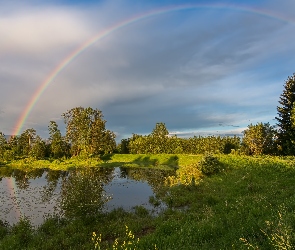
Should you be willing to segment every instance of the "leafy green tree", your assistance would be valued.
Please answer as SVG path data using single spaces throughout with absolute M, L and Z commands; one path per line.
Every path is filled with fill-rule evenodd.
M 166 127 L 165 123 L 161 123 L 163 122 L 159 123 L 156 123 L 156 125 L 151 134 L 154 137 L 162 138 L 167 137 L 169 133 Z
M 33 144 L 29 153 L 29 157 L 30 156 L 36 159 L 43 159 L 45 157 L 46 151 L 46 147 L 45 143 L 40 136 L 37 135 L 35 139 Z
M 130 152 L 129 148 L 130 138 L 126 139 L 122 139 L 120 144 L 119 151 L 121 154 L 129 154 Z
M 132 154 L 138 154 L 142 153 L 141 148 L 141 142 L 143 137 L 142 135 L 134 134 L 133 134 L 131 138 L 129 140 L 129 146 L 128 144 L 129 152 Z
M 91 125 L 91 139 L 90 144 L 88 147 L 88 152 L 91 154 L 105 154 L 112 153 L 116 148 L 115 134 L 111 131 L 106 129 L 105 126 L 106 121 L 101 119 L 103 118 L 102 117 L 96 116 Z
M 50 155 L 55 158 L 59 158 L 67 155 L 68 148 L 67 144 L 62 135 L 60 131 L 56 122 L 54 121 L 50 121 L 50 123 L 48 127 L 49 131 L 49 135 L 50 135 L 49 139 L 50 143 Z
M 151 142 L 153 149 L 152 148 L 152 153 L 166 153 L 168 144 L 167 146 L 168 137 L 169 133 L 166 127 L 165 123 L 156 123 L 156 125 L 151 134 Z
M 1 131 L 0 134 L 0 161 L 2 157 L 3 159 L 4 153 L 7 149 L 7 142 L 5 136 Z
M 177 154 L 181 154 L 184 153 L 184 147 L 185 141 L 180 138 L 176 138 L 178 137 L 175 135 L 174 135 L 170 137 L 169 136 L 167 144 L 169 145 L 166 153 L 173 154 L 173 153 Z
M 115 135 L 113 132 L 106 129 L 105 126 L 106 121 L 103 120 L 103 116 L 101 111 L 97 109 L 78 107 L 76 107 L 62 114 L 66 125 L 66 140 L 70 143 L 73 156 L 83 154 L 88 155 L 95 154 L 110 153 L 116 148 Z
M 21 156 L 29 156 L 31 149 L 36 138 L 36 130 L 32 128 L 25 130 L 19 137 L 17 142 L 18 150 Z
M 254 155 L 269 154 L 273 154 L 275 151 L 275 133 L 276 133 L 273 127 L 268 123 L 259 123 L 255 125 L 250 124 L 247 129 L 243 132 L 244 135 L 243 140 L 243 144 L 246 148 L 249 154 Z
M 278 127 L 278 134 L 277 132 L 279 146 L 283 154 L 288 155 L 295 155 L 295 137 L 294 114 L 295 91 L 295 73 L 290 78 L 289 76 L 285 83 L 283 92 L 280 97 L 279 105 L 281 105 L 277 107 L 278 117 L 276 117 Z
M 15 159 L 16 156 L 21 154 L 20 147 L 18 146 L 19 136 L 11 136 L 8 141 L 8 149 L 10 150 L 6 151 L 6 155 L 8 156 L 9 160 Z

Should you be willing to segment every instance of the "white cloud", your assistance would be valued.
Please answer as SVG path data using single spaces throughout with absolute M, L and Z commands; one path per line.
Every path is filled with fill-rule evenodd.
M 0 54 L 29 54 L 30 56 L 45 52 L 47 53 L 51 51 L 58 50 L 62 47 L 67 47 L 78 44 L 85 40 L 85 37 L 89 37 L 89 31 L 81 19 L 76 11 L 67 11 L 63 9 L 49 8 L 40 10 L 22 11 L 11 14 L 11 15 L 0 18 L 0 32 L 1 36 L 0 45 Z

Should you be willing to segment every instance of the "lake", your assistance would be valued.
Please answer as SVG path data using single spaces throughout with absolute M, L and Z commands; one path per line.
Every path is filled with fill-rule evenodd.
M 152 213 L 156 214 L 167 207 L 160 199 L 156 198 L 163 191 L 165 178 L 169 176 L 175 175 L 175 171 L 169 170 L 161 170 L 146 168 L 125 168 L 121 167 L 111 168 L 84 168 L 67 171 L 58 171 L 46 169 L 36 169 L 28 171 L 6 168 L 0 168 L 0 220 L 5 221 L 12 225 L 19 221 L 20 218 L 25 216 L 30 220 L 32 225 L 36 226 L 41 224 L 47 216 L 56 215 L 69 218 L 74 218 L 78 216 L 86 216 L 94 213 L 107 212 L 120 207 L 128 211 L 134 211 L 136 206 L 143 206 Z

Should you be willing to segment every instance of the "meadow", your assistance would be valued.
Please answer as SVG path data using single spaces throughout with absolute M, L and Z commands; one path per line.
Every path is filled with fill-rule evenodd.
M 66 169 L 96 167 L 110 167 L 122 166 L 130 168 L 149 168 L 152 175 L 152 169 L 176 169 L 176 176 L 163 180 L 165 185 L 157 191 L 156 196 L 149 202 L 157 204 L 157 199 L 165 202 L 168 208 L 157 216 L 153 215 L 143 207 L 136 207 L 134 212 L 127 212 L 120 208 L 108 213 L 89 214 L 68 218 L 53 216 L 47 219 L 43 224 L 36 228 L 25 218 L 15 225 L 10 226 L 4 222 L 0 222 L 0 249 L 295 249 L 295 196 L 294 192 L 295 182 L 295 164 L 294 157 L 284 157 L 262 156 L 253 157 L 233 154 L 225 155 L 171 155 L 167 154 L 151 155 L 114 154 L 98 158 L 77 158 L 53 160 L 35 160 L 27 158 L 22 160 L 13 161 L 3 164 L 0 168 L 19 168 L 23 169 L 36 168 Z

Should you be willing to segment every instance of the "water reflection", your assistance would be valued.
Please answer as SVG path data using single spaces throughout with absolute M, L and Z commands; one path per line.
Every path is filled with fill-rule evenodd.
M 20 217 L 28 216 L 32 222 L 32 224 L 36 225 L 42 223 L 43 217 L 48 214 L 54 214 L 56 209 L 56 205 L 59 195 L 58 189 L 58 185 L 56 185 L 55 191 L 52 195 L 51 198 L 46 201 L 42 201 L 43 194 L 44 188 L 47 184 L 46 176 L 47 172 L 43 170 L 42 176 L 39 171 L 34 173 L 17 170 L 13 170 L 10 177 L 2 177 L 2 181 L 0 183 L 0 219 L 8 222 L 12 224 L 16 223 Z
M 29 171 L 5 168 L 0 168 L 0 220 L 6 221 L 11 224 L 16 223 L 20 217 L 24 216 L 28 217 L 33 225 L 38 225 L 42 223 L 45 216 L 56 214 L 70 218 L 85 216 L 90 216 L 96 213 L 110 211 L 115 208 L 121 207 L 127 210 L 131 210 L 136 206 L 143 206 L 152 211 L 156 208 L 149 201 L 150 197 L 159 195 L 164 189 L 164 178 L 175 174 L 175 171 L 168 171 L 151 169 L 129 168 L 87 168 L 68 171 L 56 171 L 45 169 L 40 169 Z M 162 205 L 160 208 L 166 207 Z
M 104 190 L 103 185 L 111 181 L 113 169 L 90 168 L 86 168 L 82 170 L 76 170 L 72 171 L 67 177 L 63 179 L 61 191 L 60 207 L 63 215 L 67 217 L 88 216 L 96 213 L 100 211 L 108 199 L 107 195 Z

